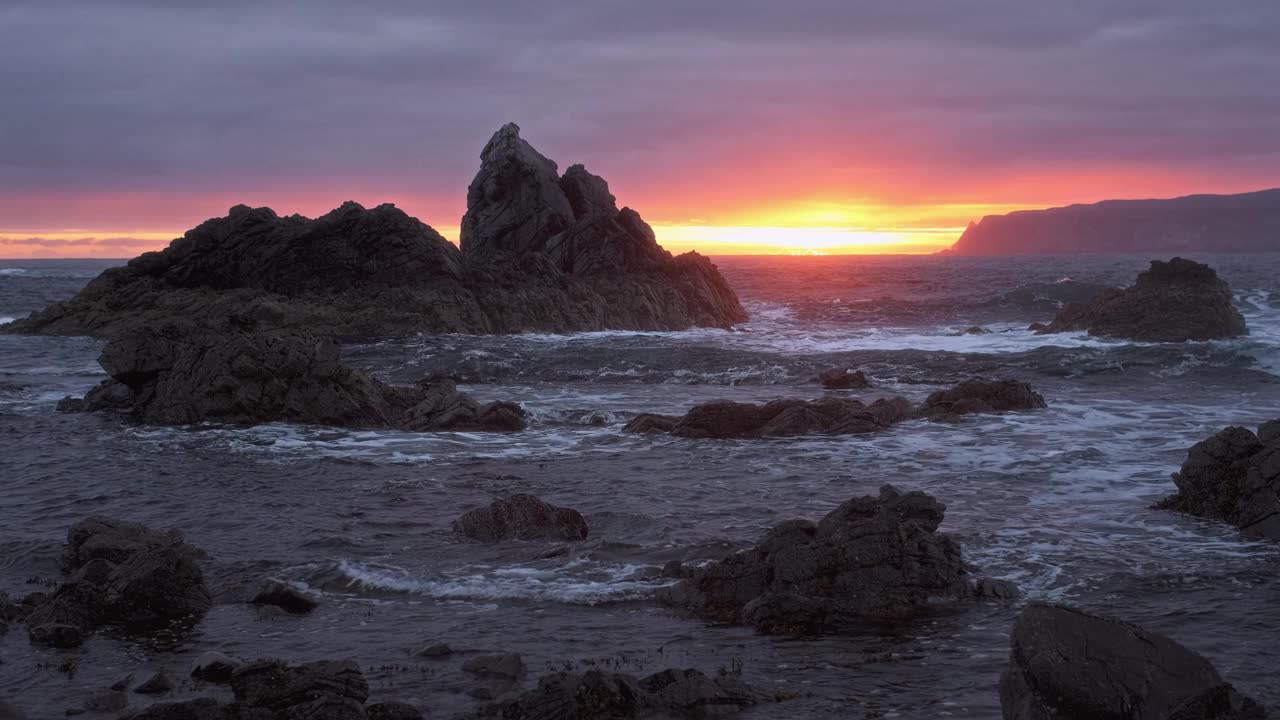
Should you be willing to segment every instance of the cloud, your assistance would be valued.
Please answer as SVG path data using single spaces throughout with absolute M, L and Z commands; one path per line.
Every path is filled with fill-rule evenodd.
M 1280 162 L 1280 97 L 1274 91 L 1280 59 L 1280 4 L 1260 1 L 1219 4 L 1191 0 L 1047 3 L 1000 0 L 977 2 L 778 2 L 758 0 L 606 2 L 217 2 L 10 0 L 0 13 L 0 193 L 186 192 L 263 194 L 287 188 L 356 188 L 369 194 L 417 195 L 448 206 L 452 217 L 424 219 L 453 224 L 484 140 L 503 122 L 516 119 L 540 148 L 563 163 L 585 160 L 619 189 L 670 216 L 697 215 L 700 205 L 758 204 L 772 196 L 844 188 L 887 201 L 978 195 L 1049 173 L 1120 167 L 1160 175 L 1265 184 Z

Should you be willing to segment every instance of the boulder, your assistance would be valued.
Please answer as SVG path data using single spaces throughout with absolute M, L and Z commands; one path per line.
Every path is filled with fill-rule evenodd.
M 371 337 L 420 333 L 482 333 L 684 329 L 695 326 L 728 327 L 747 318 L 737 298 L 710 260 L 693 252 L 674 257 L 658 245 L 652 230 L 633 209 L 618 207 L 604 180 L 575 164 L 560 177 L 556 165 L 523 140 L 515 123 L 499 128 L 481 152 L 481 166 L 469 188 L 458 250 L 429 226 L 387 203 L 369 210 L 351 201 L 316 219 L 239 205 L 187 232 L 162 251 L 146 253 L 97 277 L 74 297 L 2 327 L 4 332 L 109 337 L 183 318 L 222 330 L 254 326 L 266 331 L 303 329 L 323 335 Z
M 369 694 L 368 682 L 357 664 L 350 660 L 337 661 L 319 661 L 292 666 L 281 661 L 258 661 L 237 668 L 231 676 L 230 683 L 236 702 L 255 708 L 265 708 L 275 712 L 298 711 L 298 706 L 343 708 L 354 707 L 363 712 L 362 707 Z M 298 717 L 309 717 L 304 712 Z
M 319 606 L 318 601 L 310 595 L 279 581 L 268 581 L 254 596 L 250 603 L 257 605 L 273 606 L 293 614 L 304 614 L 310 612 Z
M 525 665 L 520 654 L 513 653 L 503 653 L 481 655 L 470 658 L 463 663 L 462 670 L 476 675 L 494 677 L 511 680 L 517 680 L 525 674 Z
M 992 334 L 992 331 L 982 326 L 971 326 L 963 330 L 952 334 L 952 336 L 985 335 Z
M 890 620 L 912 616 L 937 597 L 974 598 L 975 582 L 961 558 L 961 548 L 950 536 L 937 532 L 946 507 L 925 492 L 905 492 L 885 484 L 877 495 L 851 498 L 818 522 L 791 520 L 772 528 L 751 548 L 689 572 L 685 580 L 658 590 L 657 599 L 665 605 L 681 608 L 709 621 L 750 625 L 766 632 L 835 632 L 868 620 Z
M 508 701 L 485 706 L 474 717 L 499 717 L 505 720 L 624 720 L 644 718 L 699 717 L 722 716 L 755 704 L 759 699 L 756 693 L 732 677 L 708 677 L 698 670 L 665 670 L 640 680 L 628 674 L 592 670 L 582 673 L 559 672 L 542 676 L 537 687 Z
M 84 643 L 83 632 L 79 626 L 73 624 L 45 623 L 29 627 L 29 639 L 34 644 L 63 649 L 68 649 L 78 647 Z
M 868 388 L 869 384 L 865 375 L 862 371 L 849 372 L 847 368 L 840 367 L 823 370 L 815 379 L 824 387 L 830 389 L 855 389 Z
M 454 653 L 453 649 L 447 643 L 437 643 L 426 646 L 414 653 L 417 657 L 440 658 L 448 657 Z
M 484 507 L 468 511 L 453 522 L 453 530 L 469 538 L 486 542 L 513 540 L 535 541 L 544 540 L 565 540 L 574 541 L 585 540 L 588 535 L 588 527 L 585 520 L 578 511 L 549 504 L 534 496 L 525 494 L 515 494 L 497 500 Z
M 210 421 L 240 424 L 254 424 L 279 421 L 358 428 L 400 428 L 415 431 L 512 431 L 524 428 L 524 411 L 517 405 L 502 402 L 481 404 L 457 390 L 453 381 L 441 380 L 410 387 L 392 386 L 342 364 L 337 342 L 300 331 L 265 332 L 217 331 L 193 323 L 173 322 L 122 334 L 108 341 L 98 361 L 111 378 L 98 387 L 125 387 L 131 399 L 130 412 L 140 421 L 158 424 L 183 424 Z M 95 388 L 85 397 L 84 410 L 120 409 L 118 402 L 100 406 L 94 397 L 115 395 Z
M 974 413 L 987 413 L 1041 409 L 1048 407 L 1044 398 L 1033 390 L 1029 384 L 1010 380 L 992 381 L 969 380 L 961 383 L 952 388 L 931 393 L 916 413 L 923 417 L 951 416 Z
M 643 413 L 630 420 L 623 428 L 623 432 L 640 433 L 669 433 L 681 419 L 677 416 Z
M 1239 527 L 1248 536 L 1280 539 L 1280 419 L 1262 424 L 1257 434 L 1243 427 L 1232 426 L 1193 446 L 1179 471 L 1171 476 L 1178 491 L 1156 504 L 1155 508 L 1175 511 L 1228 522 Z
M 144 676 L 133 688 L 133 692 L 138 694 L 151 695 L 163 694 L 174 689 L 174 684 L 170 677 L 163 671 L 155 671 Z
M 244 666 L 244 662 L 240 660 L 216 651 L 208 651 L 199 656 L 193 663 L 190 672 L 190 677 L 201 681 L 219 684 L 226 684 L 230 682 L 234 672 Z
M 1072 608 L 1035 603 L 1028 606 L 1017 619 L 1012 632 L 1009 664 L 1000 681 L 1000 696 L 1004 720 L 1046 720 L 1050 718 L 1174 720 L 1263 720 L 1267 715 L 1261 707 L 1226 683 L 1206 658 L 1168 638 L 1122 621 L 1092 614 Z
M 1207 265 L 1176 257 L 1166 262 L 1152 261 L 1149 269 L 1139 274 L 1134 286 L 1103 292 L 1087 303 L 1074 303 L 1063 308 L 1049 325 L 1039 332 L 1050 333 L 1087 330 L 1090 335 L 1156 342 L 1199 341 L 1248 335 L 1244 316 L 1233 306 L 1231 288 Z

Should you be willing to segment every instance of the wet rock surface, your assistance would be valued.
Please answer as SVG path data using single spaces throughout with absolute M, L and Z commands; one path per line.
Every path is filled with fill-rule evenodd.
M 1263 708 L 1235 691 L 1206 658 L 1168 638 L 1116 619 L 1098 616 L 1073 608 L 1035 603 L 1025 609 L 1013 627 L 1008 668 L 1000 679 L 1000 697 L 1005 720 L 1046 720 L 1050 718 L 1139 718 L 1157 720 L 1261 720 L 1267 716 Z
M 860 389 L 869 387 L 868 380 L 862 371 L 849 372 L 848 368 L 831 368 L 820 372 L 816 379 L 824 388 L 833 389 Z
M 270 332 L 216 331 L 193 323 L 175 322 L 152 328 L 125 333 L 108 342 L 98 361 L 111 378 L 89 392 L 76 411 L 117 410 L 126 404 L 131 415 L 144 422 L 158 424 L 184 424 L 208 421 L 245 424 L 285 421 L 355 428 L 398 428 L 416 431 L 512 431 L 524 428 L 524 412 L 517 404 L 501 402 L 481 404 L 458 390 L 452 381 L 440 380 L 411 387 L 387 385 L 364 372 L 341 364 L 339 345 L 331 339 L 297 331 Z
M 1050 333 L 1087 330 L 1090 335 L 1159 342 L 1179 342 L 1235 337 L 1248 334 L 1244 318 L 1234 306 L 1230 287 L 1207 265 L 1176 257 L 1168 261 L 1152 261 L 1149 269 L 1139 274 L 1133 287 L 1104 291 L 1086 303 L 1075 303 L 1063 308 L 1049 325 L 1039 332 Z
M 516 494 L 496 500 L 488 505 L 465 513 L 453 523 L 454 531 L 472 539 L 487 542 L 494 542 L 506 540 L 561 540 L 578 541 L 587 539 L 589 529 L 583 516 L 576 510 L 554 506 L 534 496 L 525 494 Z
M 1179 471 L 1171 476 L 1178 492 L 1157 503 L 1155 507 L 1224 521 L 1235 525 L 1249 536 L 1280 539 L 1280 419 L 1261 425 L 1256 434 L 1246 428 L 1236 426 L 1228 427 L 1192 447 Z
M 837 632 L 865 621 L 899 619 L 920 612 L 932 599 L 973 597 L 974 581 L 961 558 L 961 548 L 950 536 L 937 532 L 946 507 L 925 492 L 904 492 L 885 484 L 877 495 L 852 498 L 817 522 L 797 518 L 771 528 L 752 548 L 701 568 L 689 570 L 687 579 L 658 590 L 658 602 L 683 609 L 706 620 L 755 626 L 765 632 Z
M 619 720 L 646 718 L 701 718 L 728 715 L 757 703 L 760 699 L 753 690 L 731 677 L 709 677 L 696 670 L 677 670 L 671 669 L 639 679 L 632 675 L 593 670 L 582 673 L 561 672 L 545 675 L 539 680 L 537 688 L 526 692 L 511 700 L 484 707 L 473 718 L 502 718 L 506 720 L 593 720 L 603 718 Z
M 1047 408 L 1047 404 L 1042 396 L 1034 391 L 1028 383 L 1013 381 L 991 381 L 970 380 L 961 383 L 952 388 L 931 393 L 918 410 L 917 415 L 927 417 L 950 416 L 978 413 L 1021 411 Z
M 181 318 L 217 327 L 255 325 L 265 330 L 302 329 L 327 335 L 369 337 L 428 332 L 494 333 L 620 329 L 644 330 L 725 327 L 747 319 L 736 296 L 709 259 L 692 252 L 675 257 L 658 246 L 652 230 L 633 209 L 618 209 L 605 181 L 576 164 L 559 177 L 556 165 L 520 138 L 518 126 L 509 123 L 494 134 L 482 153 L 480 169 L 468 190 L 468 210 L 462 222 L 461 252 L 430 227 L 387 203 L 368 210 L 352 201 L 317 219 L 280 215 L 269 209 L 235 205 L 225 217 L 208 220 L 158 252 L 150 252 L 102 273 L 74 297 L 5 326 L 4 332 L 109 336 Z

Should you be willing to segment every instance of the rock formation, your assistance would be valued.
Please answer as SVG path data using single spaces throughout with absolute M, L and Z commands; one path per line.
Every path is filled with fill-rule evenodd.
M 508 540 L 539 540 L 574 541 L 585 540 L 588 535 L 588 527 L 585 520 L 578 511 L 549 504 L 534 496 L 525 494 L 515 494 L 495 501 L 486 506 L 469 511 L 453 522 L 454 531 L 472 539 L 488 542 Z
M 338 343 L 299 330 L 261 333 L 237 331 L 212 332 L 191 323 L 169 322 L 157 327 L 126 332 L 109 341 L 98 360 L 111 378 L 90 391 L 84 400 L 67 400 L 59 405 L 62 410 L 126 409 L 143 422 L 162 424 L 180 424 L 210 421 L 243 424 L 283 421 L 357 428 L 399 428 L 415 431 L 510 431 L 524 429 L 523 409 L 511 403 L 498 402 L 482 405 L 456 389 L 452 381 L 442 380 L 411 387 L 391 386 L 341 364 Z
M 1236 195 L 1199 195 L 1157 200 L 1109 200 L 1093 204 L 1024 211 L 984 217 L 979 223 L 971 223 L 947 254 L 961 255 L 1125 254 L 1174 251 L 1255 252 L 1274 251 L 1280 241 L 1280 188 Z
M 576 164 L 559 177 L 556 166 L 519 137 L 519 127 L 509 123 L 497 132 L 482 151 L 482 165 L 468 192 L 468 209 L 462 223 L 461 252 L 424 223 L 387 204 L 368 210 L 351 201 L 319 218 L 281 217 L 268 208 L 233 207 L 226 217 L 212 219 L 187 232 L 163 251 L 147 253 L 102 273 L 73 298 L 5 326 L 3 331 L 34 334 L 107 336 L 181 317 L 210 326 L 254 324 L 262 329 L 306 329 L 320 334 L 365 337 L 427 332 L 491 333 L 619 329 L 650 330 L 729 326 L 747 319 L 735 295 L 708 258 L 692 252 L 674 257 L 657 244 L 653 232 L 633 209 L 618 209 L 605 181 Z
M 720 716 L 755 704 L 760 700 L 755 692 L 736 679 L 726 676 L 713 678 L 693 669 L 680 670 L 668 669 L 641 679 L 627 674 L 592 670 L 582 673 L 559 672 L 542 676 L 537 687 L 510 700 L 485 707 L 474 715 L 478 718 L 500 718 L 507 720 L 637 720 L 643 718 L 696 718 Z
M 852 497 L 817 523 L 807 520 L 790 520 L 771 529 L 750 549 L 689 572 L 679 583 L 658 590 L 658 602 L 684 609 L 705 620 L 750 625 L 766 632 L 835 632 L 867 620 L 897 619 L 912 616 L 937 597 L 974 597 L 978 586 L 962 561 L 960 547 L 950 536 L 937 532 L 946 506 L 923 492 L 906 492 L 885 484 L 877 496 Z M 1015 592 L 1006 584 L 990 580 L 983 596 L 1008 596 Z
M 1232 426 L 1193 446 L 1180 470 L 1172 476 L 1178 492 L 1158 503 L 1155 507 L 1225 521 L 1237 526 L 1247 535 L 1280 540 L 1280 419 L 1263 424 L 1256 434 L 1243 427 Z
M 845 397 L 826 397 L 816 400 L 780 399 L 762 405 L 724 400 L 708 401 L 695 406 L 682 416 L 641 414 L 624 426 L 624 431 L 641 433 L 668 432 L 673 435 L 694 438 L 735 438 L 776 437 L 815 434 L 837 435 L 858 434 L 881 431 L 907 419 L 952 417 L 964 414 L 1029 410 L 1047 407 L 1044 399 L 1026 383 L 1006 380 L 996 381 L 970 380 L 944 391 L 935 392 L 918 408 L 902 397 L 877 400 L 869 404 Z
M 1087 330 L 1090 335 L 1159 342 L 1197 341 L 1240 336 L 1248 333 L 1244 318 L 1234 306 L 1229 286 L 1207 265 L 1176 257 L 1167 262 L 1152 261 L 1149 269 L 1139 274 L 1133 287 L 1102 292 L 1088 303 L 1067 305 L 1041 333 L 1050 333 Z
M 1004 720 L 1046 720 L 1050 718 L 1136 718 L 1147 720 L 1263 720 L 1267 715 L 1261 706 L 1236 692 L 1203 656 L 1161 635 L 1121 621 L 1070 608 L 1036 603 L 1024 609 L 1012 631 L 1009 665 L 999 684 Z
M 839 367 L 825 370 L 820 373 L 816 379 L 824 388 L 833 389 L 860 389 L 870 387 L 865 375 L 861 370 L 850 373 L 847 368 Z
M 105 624 L 116 625 L 127 631 L 149 631 L 175 622 L 198 618 L 211 606 L 211 597 L 197 559 L 199 551 L 184 542 L 178 531 L 156 531 L 141 525 L 95 515 L 69 528 L 63 562 L 71 575 L 24 617 L 34 642 L 62 646 L 75 646 L 85 633 Z
M 1103 292 L 1113 289 L 1109 286 L 1065 279 L 1052 283 L 1036 283 L 1025 285 L 1003 293 L 983 305 L 1008 307 L 1031 311 L 1055 312 L 1070 303 L 1087 303 Z

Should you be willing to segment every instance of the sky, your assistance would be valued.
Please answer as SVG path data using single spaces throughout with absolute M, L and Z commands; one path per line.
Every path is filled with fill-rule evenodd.
M 1272 0 L 1076 0 L 1061 3 L 991 0 L 777 2 L 750 0 L 336 2 L 85 0 L 5 0 L 0 12 L 0 257 L 125 257 L 162 246 L 187 229 L 240 203 L 315 216 L 351 198 L 368 206 L 391 201 L 456 241 L 467 189 L 486 139 L 507 120 L 519 123 L 523 137 L 563 168 L 578 161 L 608 180 L 619 202 L 639 210 L 669 249 L 722 253 L 933 252 L 952 243 L 966 224 L 987 214 L 1105 199 L 1239 192 L 1280 186 L 1280 5 Z

